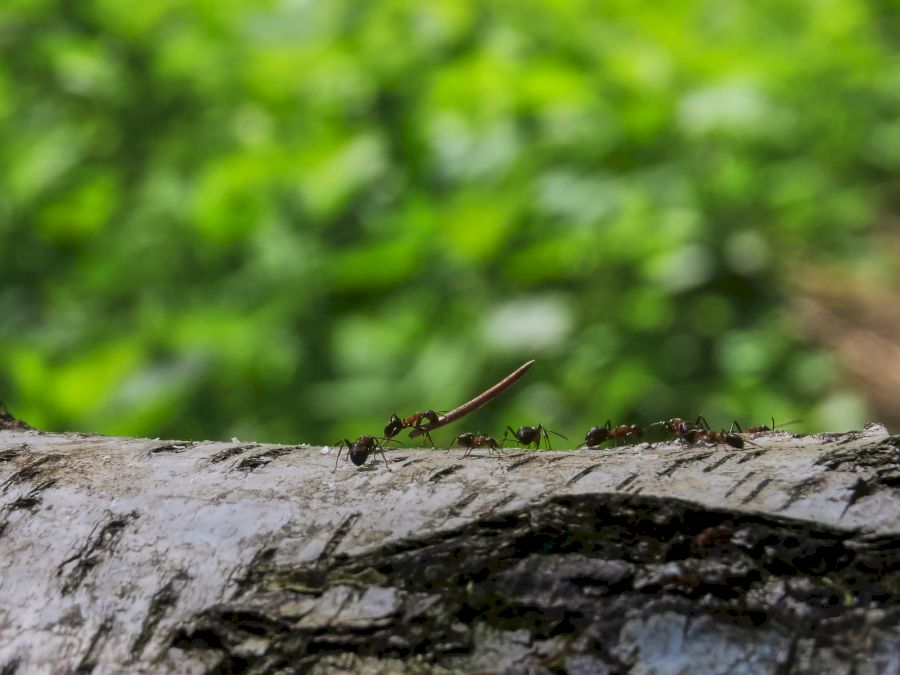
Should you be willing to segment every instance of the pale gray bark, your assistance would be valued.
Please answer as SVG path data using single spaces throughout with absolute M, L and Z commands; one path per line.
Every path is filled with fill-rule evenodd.
M 0 673 L 364 672 L 775 673 L 900 673 L 900 439 L 871 424 L 863 432 L 799 437 L 784 432 L 755 436 L 745 450 L 671 443 L 567 452 L 506 451 L 501 457 L 426 449 L 387 450 L 390 471 L 378 456 L 359 468 L 343 460 L 333 474 L 334 456 L 317 447 L 211 442 L 201 443 L 43 433 L 19 428 L 0 432 Z

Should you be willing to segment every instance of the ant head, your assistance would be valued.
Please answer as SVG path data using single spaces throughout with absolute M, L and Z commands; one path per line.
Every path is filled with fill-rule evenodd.
M 588 432 L 585 437 L 585 445 L 589 447 L 597 446 L 609 439 L 609 429 L 606 427 L 593 426 Z
M 399 433 L 404 428 L 403 421 L 394 413 L 393 413 L 384 429 L 384 434 L 386 438 L 391 438 Z

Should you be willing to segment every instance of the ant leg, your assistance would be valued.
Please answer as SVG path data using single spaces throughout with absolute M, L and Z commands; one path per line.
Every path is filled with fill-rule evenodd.
M 516 438 L 515 433 L 511 426 L 507 425 L 504 435 L 504 436 L 501 442 L 501 445 L 505 444 L 509 436 L 509 433 L 512 432 L 513 437 Z
M 412 425 L 415 430 L 419 429 L 423 426 L 423 422 L 427 421 L 431 423 L 437 420 L 427 420 L 423 417 L 421 417 Z M 429 432 L 425 431 L 423 433 L 424 438 L 423 443 L 425 439 L 430 443 L 432 447 L 435 447 L 432 439 Z
M 377 446 L 377 450 L 381 453 L 385 466 L 388 471 L 392 471 L 391 470 L 387 462 L 383 446 L 378 445 L 380 446 Z
M 332 472 L 335 472 L 337 468 L 342 449 L 346 445 L 349 454 L 350 441 L 348 439 L 344 439 L 344 440 L 337 444 L 338 449 L 338 453 L 336 459 L 335 465 Z
M 736 427 L 738 433 L 743 433 L 743 431 L 737 420 L 733 420 L 733 422 L 730 430 L 729 433 L 733 433 Z
M 710 430 L 710 427 L 706 419 L 703 415 L 699 415 L 695 422 L 696 425 L 707 430 Z
M 545 429 L 541 424 L 539 428 L 546 442 L 547 448 L 548 450 L 552 450 L 551 443 L 546 428 Z M 540 449 L 540 435 L 537 442 L 537 448 Z

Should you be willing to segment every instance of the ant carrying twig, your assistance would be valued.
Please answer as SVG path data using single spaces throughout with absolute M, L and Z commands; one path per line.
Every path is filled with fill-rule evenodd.
M 627 439 L 632 437 L 637 438 L 642 438 L 644 433 L 643 429 L 637 425 L 633 424 L 629 425 L 623 424 L 613 427 L 609 418 L 602 426 L 595 426 L 590 428 L 585 437 L 585 441 L 580 447 L 594 448 L 609 440 L 616 440 L 617 444 L 620 438 Z
M 495 450 L 499 452 L 503 449 L 495 439 L 480 432 L 476 434 L 471 432 L 461 434 L 454 438 L 451 447 L 458 443 L 461 448 L 465 448 L 466 451 L 461 458 L 468 457 L 475 448 L 488 447 L 491 451 Z
M 333 472 L 337 469 L 339 459 L 343 448 L 346 447 L 348 456 L 353 464 L 357 466 L 363 465 L 366 461 L 371 453 L 381 452 L 386 468 L 390 471 L 384 452 L 384 447 L 378 440 L 390 440 L 368 435 L 361 435 L 357 440 L 352 442 L 346 438 L 337 444 L 338 452 Z
M 395 436 L 402 430 L 406 428 L 423 429 L 426 420 L 431 426 L 439 421 L 439 415 L 435 411 L 430 409 L 425 411 L 415 413 L 405 418 L 400 418 L 396 413 L 392 413 L 388 423 L 384 428 L 384 437 L 389 440 Z M 434 448 L 434 443 L 428 430 L 423 430 L 423 435 Z
M 469 401 L 439 417 L 437 421 L 423 426 L 417 426 L 410 432 L 409 437 L 415 437 L 430 432 L 457 420 L 479 408 L 495 398 L 522 377 L 536 361 L 532 360 L 522 365 L 499 382 Z
M 503 440 L 500 444 L 505 444 L 510 432 L 518 443 L 527 447 L 533 444 L 536 449 L 539 449 L 542 437 L 546 442 L 547 448 L 551 450 L 550 440 L 547 431 L 568 440 L 565 436 L 559 433 L 545 428 L 543 424 L 539 424 L 535 427 L 523 426 L 514 432 L 511 426 L 507 426 Z

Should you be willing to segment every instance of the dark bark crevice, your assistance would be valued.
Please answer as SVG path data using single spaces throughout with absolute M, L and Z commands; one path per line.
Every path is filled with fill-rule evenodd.
M 699 509 L 686 502 L 644 497 L 606 495 L 574 498 L 562 497 L 501 518 L 489 517 L 436 537 L 418 537 L 358 557 L 328 556 L 310 568 L 260 564 L 253 583 L 232 600 L 196 617 L 196 629 L 176 635 L 173 646 L 217 650 L 233 670 L 239 660 L 245 673 L 263 672 L 277 664 L 291 672 L 304 672 L 326 654 L 376 658 L 421 659 L 424 663 L 452 669 L 478 667 L 465 661 L 477 652 L 478 637 L 485 631 L 499 635 L 525 630 L 533 644 L 567 644 L 566 654 L 556 659 L 562 664 L 582 656 L 601 660 L 611 673 L 634 666 L 639 657 L 622 638 L 632 617 L 668 616 L 675 623 L 703 620 L 749 642 L 762 629 L 786 656 L 770 659 L 771 672 L 787 669 L 801 641 L 834 652 L 831 665 L 854 669 L 861 656 L 844 646 L 867 641 L 874 634 L 895 634 L 900 608 L 900 541 L 896 538 L 850 538 L 843 532 L 782 519 Z M 383 602 L 391 609 L 382 616 L 365 615 L 364 608 Z M 333 608 L 334 616 L 312 621 L 309 613 L 323 613 L 323 606 Z M 262 652 L 256 657 L 243 650 L 250 641 Z M 343 612 L 360 617 L 357 622 L 336 620 Z M 537 650 L 529 666 L 540 667 L 542 650 Z M 898 649 L 885 649 L 900 659 Z M 515 658 L 502 667 L 514 668 Z

